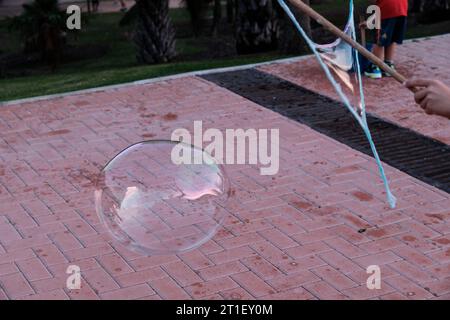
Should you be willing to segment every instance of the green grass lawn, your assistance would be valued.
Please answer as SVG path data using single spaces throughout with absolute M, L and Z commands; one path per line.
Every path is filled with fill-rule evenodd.
M 87 22 L 82 28 L 75 39 L 74 35 L 69 35 L 69 43 L 76 45 L 81 45 L 101 43 L 109 46 L 107 54 L 100 58 L 82 60 L 60 65 L 55 72 L 50 72 L 49 67 L 43 66 L 34 71 L 32 75 L 12 77 L 0 79 L 0 101 L 5 101 L 22 98 L 59 93 L 101 86 L 117 84 L 192 71 L 231 66 L 267 61 L 280 57 L 280 55 L 273 53 L 243 56 L 230 58 L 200 60 L 184 59 L 183 57 L 195 54 L 204 50 L 208 43 L 208 38 L 204 36 L 193 38 L 177 38 L 176 46 L 179 57 L 170 63 L 155 65 L 138 65 L 135 56 L 135 49 L 132 42 L 127 38 L 126 34 L 129 28 L 120 28 L 118 23 L 123 14 L 119 13 L 108 13 L 90 16 Z M 5 21 L 0 21 L 0 41 L 8 45 L 0 49 L 4 52 L 10 52 L 20 50 L 19 34 L 8 30 Z M 171 13 L 175 26 L 189 26 L 189 17 L 185 9 L 173 9 Z
M 102 86 L 122 83 L 191 71 L 261 62 L 283 57 L 275 52 L 264 54 L 215 59 L 186 59 L 186 57 L 193 57 L 207 48 L 209 40 L 206 36 L 194 38 L 177 38 L 177 51 L 180 57 L 171 63 L 156 65 L 137 65 L 135 57 L 135 51 L 132 43 L 126 35 L 128 28 L 120 28 L 117 23 L 123 15 L 120 13 L 91 15 L 75 38 L 73 34 L 69 36 L 69 42 L 75 45 L 98 44 L 108 44 L 109 48 L 106 54 L 100 58 L 88 59 L 63 64 L 54 72 L 50 72 L 48 67 L 44 66 L 34 69 L 30 75 L 0 78 L 0 102 L 22 98 L 59 93 Z M 4 52 L 11 52 L 20 50 L 20 42 L 18 34 L 8 30 L 5 21 L 0 21 L 0 42 L 2 46 L 0 50 Z M 424 26 L 418 26 L 408 30 L 408 38 L 420 37 L 450 32 L 450 20 L 439 24 Z M 339 23 L 345 20 L 345 12 L 342 0 L 336 0 L 332 6 L 318 6 L 318 10 L 331 18 L 329 13 L 335 11 L 343 12 L 339 15 L 335 15 L 334 22 Z M 171 15 L 176 27 L 181 28 L 189 28 L 189 17 L 185 9 L 172 9 Z M 356 0 L 357 4 L 364 3 L 368 0 Z

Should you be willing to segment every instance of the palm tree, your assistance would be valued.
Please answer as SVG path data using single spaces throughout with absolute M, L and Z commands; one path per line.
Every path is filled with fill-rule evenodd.
M 446 10 L 450 9 L 450 2 L 447 0 L 410 0 L 411 7 L 412 11 L 418 11 L 420 12 L 429 10 L 433 10 L 442 9 Z
M 236 47 L 239 54 L 255 53 L 267 51 L 276 49 L 279 30 L 278 21 L 274 5 L 274 0 L 237 0 L 236 21 Z
M 433 23 L 438 22 L 444 20 L 450 19 L 450 0 L 410 0 L 410 11 L 419 18 L 419 22 L 429 23 Z
M 137 59 L 139 63 L 149 64 L 158 63 L 164 63 L 169 61 L 176 56 L 175 43 L 175 33 L 169 15 L 169 7 L 168 0 L 136 0 L 137 20 L 134 35 L 134 39 L 137 49 Z
M 53 70 L 59 64 L 65 44 L 63 33 L 65 26 L 65 21 L 66 17 L 64 12 L 59 9 L 57 0 L 35 0 L 31 3 L 27 3 L 23 5 L 23 13 L 20 15 L 11 19 L 10 28 L 19 30 L 23 36 L 24 42 L 24 49 L 25 53 L 40 53 L 45 60 L 51 65 Z

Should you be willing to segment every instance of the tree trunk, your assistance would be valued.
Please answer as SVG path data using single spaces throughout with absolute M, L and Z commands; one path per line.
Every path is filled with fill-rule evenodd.
M 206 16 L 208 6 L 208 2 L 205 0 L 185 0 L 186 6 L 189 13 L 190 14 L 191 22 L 195 36 L 199 36 L 204 26 L 205 14 Z
M 231 24 L 234 23 L 235 15 L 235 0 L 227 0 L 226 4 L 227 18 L 227 22 Z
M 222 18 L 222 11 L 221 0 L 214 0 L 213 20 L 213 24 L 212 31 L 213 36 L 216 36 L 218 33 L 219 26 Z
M 236 47 L 239 54 L 255 53 L 273 50 L 277 49 L 277 43 L 279 30 L 277 16 L 273 6 L 274 6 L 273 0 L 237 0 L 236 27 Z
M 287 54 L 299 54 L 305 52 L 306 48 L 306 44 L 291 20 L 280 6 L 278 11 L 280 15 L 280 37 L 279 44 L 280 52 Z M 311 37 L 311 22 L 309 16 L 297 11 L 297 10 L 288 4 L 294 14 L 298 20 L 300 24 L 308 36 Z M 310 0 L 303 0 L 304 3 L 308 5 L 310 4 Z
M 137 59 L 139 63 L 150 64 L 167 62 L 174 58 L 176 54 L 175 47 L 175 33 L 169 17 L 169 13 L 168 0 L 136 0 L 138 15 L 136 27 L 134 35 L 134 39 L 137 49 Z

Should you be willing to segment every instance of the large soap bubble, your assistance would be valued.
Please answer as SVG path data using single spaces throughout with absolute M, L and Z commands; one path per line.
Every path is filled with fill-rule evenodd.
M 158 140 L 143 142 L 132 145 L 113 158 L 103 169 L 95 192 L 96 210 L 100 218 L 113 237 L 129 248 L 142 254 L 149 255 L 178 253 L 196 248 L 212 238 L 225 216 L 225 207 L 229 193 L 229 183 L 223 168 L 209 154 L 198 148 L 179 142 Z

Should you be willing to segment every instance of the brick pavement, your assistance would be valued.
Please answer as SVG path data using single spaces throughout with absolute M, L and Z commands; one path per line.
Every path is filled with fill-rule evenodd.
M 364 78 L 367 111 L 385 119 L 446 143 L 450 144 L 450 132 L 448 128 L 448 120 L 435 116 L 423 117 L 423 111 L 413 102 L 411 93 L 403 88 L 394 78 L 385 78 L 378 80 Z M 396 67 L 399 72 L 408 78 L 433 78 L 441 80 L 450 86 L 450 76 L 448 72 L 450 68 L 450 62 L 448 58 L 450 34 L 435 37 L 408 41 L 398 47 Z M 338 99 L 337 95 L 329 82 L 324 80 L 323 74 L 319 70 L 319 65 L 310 59 L 295 63 L 287 64 L 274 64 L 261 67 L 262 70 L 273 74 L 317 92 Z
M 398 198 L 398 207 L 392 211 L 386 204 L 382 185 L 373 159 L 312 130 L 268 110 L 197 77 L 187 77 L 178 79 L 9 106 L 0 107 L 0 299 L 324 299 L 450 299 L 450 195 L 386 165 L 393 190 Z M 144 257 L 127 250 L 109 237 L 97 218 L 93 204 L 93 180 L 102 165 L 120 150 L 132 143 L 149 138 L 168 139 L 175 128 L 192 128 L 194 120 L 202 119 L 205 128 L 280 128 L 280 172 L 275 176 L 261 176 L 257 166 L 226 166 L 236 192 L 224 225 L 212 239 L 196 250 L 178 255 Z M 418 118 L 407 92 L 399 90 L 395 102 L 404 107 L 412 120 L 395 120 L 421 131 L 421 121 L 429 125 L 443 122 L 435 118 Z M 382 290 L 369 290 L 366 286 L 366 267 L 372 264 L 380 265 L 382 275 Z M 81 290 L 66 289 L 67 266 L 77 264 L 83 273 Z M 298 69 L 300 64 L 274 66 L 264 68 L 277 73 Z M 432 40 L 442 47 L 450 47 L 450 36 Z M 371 82 L 368 86 L 374 96 L 384 89 Z M 373 109 L 385 116 L 397 117 L 395 111 Z M 426 42 L 414 43 L 415 52 L 423 52 Z M 443 138 L 450 135 L 450 127 L 441 128 Z M 298 70 L 295 80 L 307 83 Z M 445 73 L 440 69 L 432 71 L 439 76 Z

